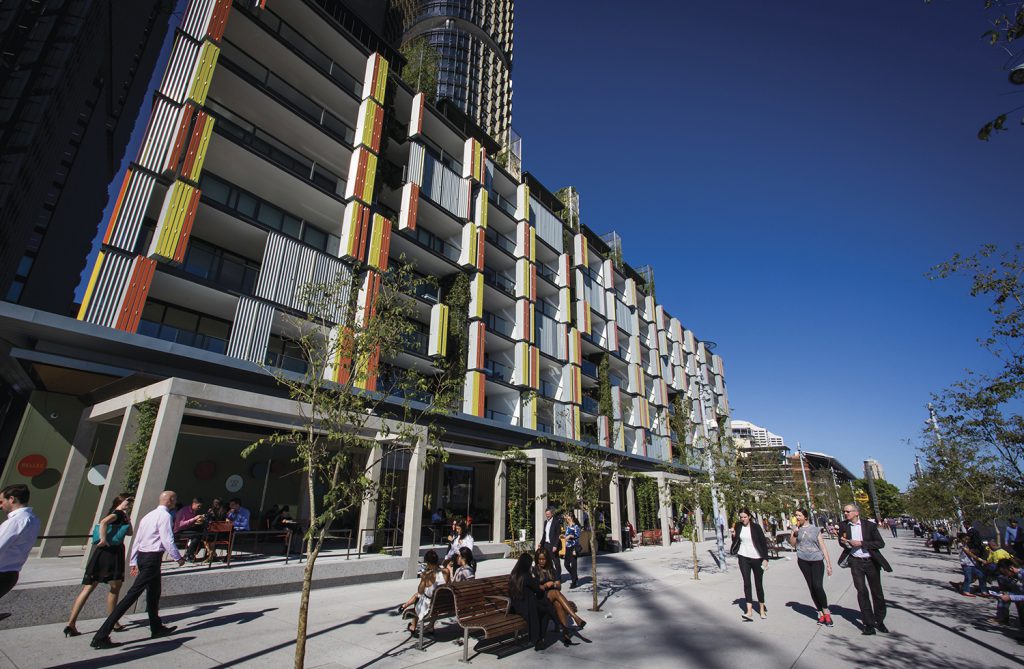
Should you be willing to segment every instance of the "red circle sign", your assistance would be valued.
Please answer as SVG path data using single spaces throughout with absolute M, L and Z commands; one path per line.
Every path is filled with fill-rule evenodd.
M 47 467 L 48 462 L 44 456 L 37 454 L 33 454 L 24 457 L 18 462 L 17 469 L 20 474 L 28 478 L 34 477 L 42 473 Z

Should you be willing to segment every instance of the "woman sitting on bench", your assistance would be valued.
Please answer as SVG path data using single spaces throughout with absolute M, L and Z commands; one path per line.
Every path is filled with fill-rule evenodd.
M 575 605 L 564 596 L 561 591 L 561 582 L 554 570 L 552 562 L 546 548 L 541 547 L 537 549 L 535 556 L 535 563 L 533 573 L 546 597 L 552 604 L 556 615 L 563 630 L 563 639 L 567 639 L 571 636 L 568 631 L 568 618 L 572 618 L 578 629 L 583 629 L 587 623 L 577 614 Z
M 425 568 L 421 574 L 416 593 L 398 608 L 399 614 L 403 613 L 410 607 L 415 605 L 416 616 L 409 624 L 407 628 L 410 633 L 415 633 L 418 622 L 422 621 L 430 610 L 432 597 L 437 586 L 447 584 L 447 573 L 441 569 L 438 554 L 433 550 L 428 550 L 424 557 Z
M 532 574 L 533 557 L 528 553 L 523 553 L 518 559 L 509 577 L 509 593 L 511 609 L 515 613 L 523 617 L 528 626 L 530 640 L 534 645 L 534 649 L 538 651 L 543 650 L 548 622 L 555 613 L 551 603 L 546 597 L 539 582 Z

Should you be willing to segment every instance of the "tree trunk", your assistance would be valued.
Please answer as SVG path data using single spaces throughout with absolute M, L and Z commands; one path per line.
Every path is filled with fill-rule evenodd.
M 308 550 L 311 546 L 312 540 L 307 547 L 307 561 L 304 573 L 298 616 L 294 662 L 294 669 L 303 669 L 305 656 L 309 602 L 315 557 Z
M 599 600 L 598 585 L 597 556 L 597 551 L 596 530 L 592 530 L 590 537 L 591 565 L 591 571 L 593 598 L 593 605 L 591 610 L 596 612 L 600 610 Z M 592 528 L 596 526 L 592 522 Z
M 691 528 L 691 540 L 694 565 L 694 571 L 693 580 L 699 580 L 698 550 L 697 544 L 698 532 L 695 518 Z

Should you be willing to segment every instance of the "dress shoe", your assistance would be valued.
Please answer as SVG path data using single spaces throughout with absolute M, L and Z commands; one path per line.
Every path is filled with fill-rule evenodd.
M 155 639 L 165 637 L 171 635 L 176 630 L 176 626 L 162 626 L 151 633 L 151 638 Z
M 873 627 L 865 627 L 862 632 L 862 635 L 875 635 L 876 633 L 875 628 Z
M 876 629 L 880 632 L 888 634 L 889 633 L 889 629 L 881 622 L 877 622 L 876 625 Z
M 123 644 L 111 641 L 108 637 L 100 639 L 93 639 L 90 645 L 92 648 L 101 650 L 117 648 Z

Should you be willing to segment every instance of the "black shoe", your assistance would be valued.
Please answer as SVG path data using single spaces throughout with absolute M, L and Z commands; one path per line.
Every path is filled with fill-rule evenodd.
M 873 627 L 865 627 L 862 631 L 862 635 L 875 635 L 876 633 L 875 628 Z
M 162 626 L 156 630 L 151 632 L 151 638 L 155 639 L 165 637 L 171 635 L 176 630 L 176 626 Z
M 93 639 L 90 644 L 91 648 L 104 650 L 107 649 L 112 649 L 121 646 L 121 643 L 111 641 L 109 637 L 99 639 Z
M 876 623 L 876 629 L 880 632 L 888 634 L 889 633 L 889 629 L 880 621 Z
M 579 585 L 577 582 L 572 582 L 570 585 L 570 589 L 574 589 L 580 586 Z

